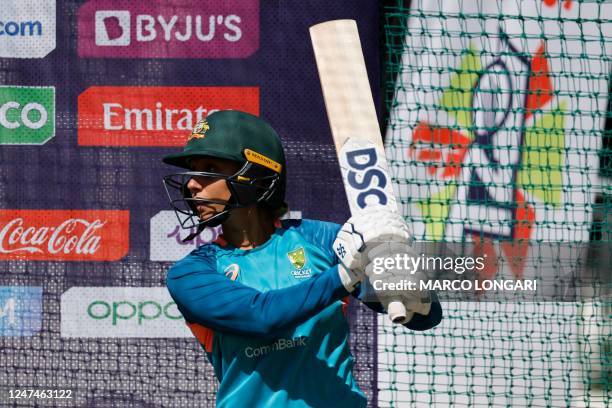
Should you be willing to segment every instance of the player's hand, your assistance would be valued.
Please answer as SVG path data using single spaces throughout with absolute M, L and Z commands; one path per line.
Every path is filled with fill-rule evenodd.
M 344 286 L 350 291 L 354 290 L 355 285 L 363 279 L 365 267 L 368 262 L 368 251 L 383 242 L 390 242 L 405 243 L 410 242 L 412 238 L 407 225 L 400 215 L 386 211 L 371 209 L 350 218 L 341 228 L 333 244 L 333 249 L 340 260 L 339 273 Z
M 415 313 L 427 315 L 431 307 L 431 295 L 429 290 L 421 290 L 420 281 L 426 281 L 427 277 L 421 270 L 412 270 L 412 262 L 390 262 L 386 263 L 382 260 L 390 259 L 396 261 L 398 257 L 402 261 L 406 258 L 415 258 L 419 256 L 413 248 L 405 243 L 395 242 L 386 242 L 380 244 L 368 252 L 368 264 L 365 269 L 365 273 L 379 300 L 394 322 L 402 324 L 407 323 Z M 402 320 L 391 315 L 396 315 L 399 302 L 404 305 L 406 313 Z M 402 290 L 394 289 L 392 285 L 397 285 L 402 282 L 404 287 Z M 412 289 L 406 288 L 410 286 Z

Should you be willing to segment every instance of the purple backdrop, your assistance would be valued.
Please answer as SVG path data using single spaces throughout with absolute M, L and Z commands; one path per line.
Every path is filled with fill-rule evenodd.
M 282 136 L 288 159 L 288 201 L 292 211 L 302 211 L 302 217 L 343 222 L 349 214 L 340 177 L 307 28 L 322 21 L 345 18 L 357 20 L 375 99 L 379 96 L 378 3 L 372 0 L 338 0 L 334 1 L 259 1 L 259 19 L 245 21 L 245 32 L 258 37 L 236 54 L 250 56 L 231 58 L 214 48 L 199 48 L 187 41 L 183 56 L 198 53 L 199 58 L 172 57 L 175 50 L 155 41 L 128 52 L 91 58 L 96 40 L 93 20 L 77 22 L 83 2 L 69 1 L 56 2 L 56 49 L 44 58 L 0 58 L 2 86 L 55 86 L 55 137 L 42 145 L 0 145 L 0 201 L 4 210 L 129 210 L 129 255 L 114 262 L 13 260 L 1 261 L 0 286 L 43 286 L 43 325 L 37 336 L 20 339 L 0 336 L 0 384 L 59 387 L 70 386 L 91 406 L 117 401 L 125 406 L 164 405 L 185 400 L 197 406 L 213 401 L 216 384 L 202 352 L 192 339 L 66 339 L 60 335 L 60 295 L 72 287 L 95 286 L 163 287 L 169 262 L 151 261 L 151 217 L 169 208 L 161 180 L 171 169 L 161 163 L 161 157 L 180 147 L 80 146 L 78 140 L 78 97 L 88 88 L 105 86 L 122 87 L 210 87 L 233 86 L 258 87 L 260 113 Z M 355 305 L 351 306 L 353 345 L 357 359 L 356 373 L 371 402 L 376 393 L 375 318 Z M 83 6 L 101 10 L 148 9 L 151 2 L 104 1 Z M 109 41 L 121 41 L 122 20 L 118 18 L 107 25 Z M 189 2 L 177 0 L 163 10 L 170 12 L 212 2 Z M 232 10 L 225 10 L 225 33 L 232 36 L 237 22 L 226 17 Z M 128 365 L 108 369 L 109 362 L 127 359 L 141 369 L 134 370 Z M 160 372 L 156 374 L 144 369 L 146 359 L 155 359 Z M 187 381 L 198 392 L 182 387 L 179 379 Z M 18 363 L 17 349 L 29 357 Z M 126 384 L 110 381 L 125 377 Z M 138 58 L 155 54 L 158 58 Z

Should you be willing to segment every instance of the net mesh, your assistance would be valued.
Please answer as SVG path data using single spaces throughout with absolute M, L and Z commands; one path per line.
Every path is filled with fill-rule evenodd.
M 610 171 L 610 108 L 608 104 L 611 49 L 610 5 L 600 1 L 395 1 L 384 3 L 385 62 L 383 68 L 385 107 L 389 117 L 385 143 L 403 209 L 418 239 L 428 242 L 467 242 L 490 248 L 500 262 L 488 277 L 530 278 L 559 283 L 567 273 L 573 276 L 572 298 L 556 297 L 510 301 L 443 301 L 444 321 L 432 331 L 416 334 L 379 320 L 379 406 L 609 406 L 611 394 L 610 254 L 612 234 Z M 552 242 L 558 243 L 562 253 L 552 256 L 543 249 Z M 513 257 L 527 259 L 527 265 L 508 263 Z M 524 253 L 512 253 L 512 246 L 525 249 Z

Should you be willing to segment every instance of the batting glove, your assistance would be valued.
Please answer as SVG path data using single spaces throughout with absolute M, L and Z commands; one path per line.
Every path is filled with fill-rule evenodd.
M 333 248 L 340 261 L 338 269 L 341 281 L 348 291 L 352 291 L 359 282 L 363 279 L 365 267 L 368 263 L 368 251 L 383 242 L 392 242 L 405 243 L 410 242 L 412 238 L 407 225 L 400 215 L 386 211 L 372 209 L 353 216 L 342 226 L 333 244 Z
M 365 273 L 379 300 L 390 316 L 398 312 L 388 307 L 398 305 L 393 302 L 402 302 L 406 311 L 404 320 L 394 320 L 394 322 L 402 324 L 409 322 L 414 313 L 428 315 L 431 307 L 431 295 L 429 290 L 421 290 L 420 282 L 428 279 L 422 271 L 404 268 L 404 262 L 393 262 L 385 263 L 384 260 L 391 259 L 395 261 L 399 258 L 403 260 L 407 257 L 412 258 L 419 257 L 411 246 L 400 242 L 387 242 L 377 245 L 368 252 L 368 264 L 365 269 Z M 394 290 L 388 285 L 396 285 L 402 282 L 406 288 L 411 284 L 413 289 Z M 407 262 L 407 265 L 413 266 L 413 262 Z

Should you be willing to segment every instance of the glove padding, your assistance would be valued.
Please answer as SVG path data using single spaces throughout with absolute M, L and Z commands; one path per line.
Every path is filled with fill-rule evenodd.
M 363 279 L 365 267 L 368 263 L 368 251 L 382 242 L 399 242 L 403 243 L 410 242 L 412 238 L 407 225 L 400 215 L 388 211 L 374 208 L 375 209 L 367 209 L 360 213 L 351 217 L 341 228 L 333 244 L 333 248 L 341 263 L 338 269 L 343 284 L 347 290 L 352 291 L 357 283 Z
M 398 254 L 403 258 L 405 254 L 411 258 L 419 257 L 411 246 L 400 242 L 386 242 L 378 245 L 368 252 L 368 264 L 364 270 L 371 286 L 375 289 L 375 293 L 378 299 L 388 313 L 390 318 L 396 323 L 404 324 L 410 320 L 415 312 L 424 315 L 428 315 L 431 307 L 431 295 L 429 290 L 421 290 L 419 282 L 427 280 L 427 276 L 421 271 L 405 269 L 400 265 L 393 264 L 392 268 L 387 268 L 384 262 L 378 262 L 377 266 L 375 259 L 385 259 L 390 258 L 395 259 Z M 414 289 L 394 290 L 381 288 L 382 284 L 397 284 L 404 281 L 406 287 L 408 282 L 412 282 Z M 405 319 L 397 318 L 402 305 L 393 302 L 401 302 L 406 310 Z M 374 285 L 374 281 L 380 281 L 378 285 Z M 382 267 L 383 272 L 379 272 Z

